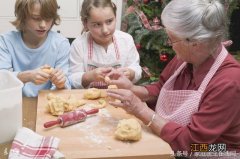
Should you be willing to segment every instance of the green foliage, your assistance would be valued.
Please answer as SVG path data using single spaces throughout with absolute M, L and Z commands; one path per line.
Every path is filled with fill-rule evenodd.
M 225 6 L 227 10 L 227 16 L 230 17 L 231 16 L 233 11 L 236 9 L 238 9 L 239 6 L 238 6 L 240 2 L 238 1 L 240 0 L 222 0 L 222 2 Z
M 131 6 L 135 6 L 136 11 L 125 15 L 122 22 L 126 28 L 122 29 L 127 32 L 133 36 L 135 42 L 138 47 L 138 51 L 140 55 L 141 66 L 147 66 L 149 69 L 152 75 L 148 80 L 151 82 L 157 80 L 160 73 L 168 62 L 171 60 L 174 55 L 172 48 L 167 44 L 167 35 L 165 31 L 161 25 L 161 23 L 157 24 L 154 24 L 153 19 L 157 17 L 160 21 L 160 16 L 165 3 L 155 1 L 149 1 L 149 3 L 145 4 L 141 2 L 137 3 L 132 0 L 127 0 L 127 7 Z M 138 14 L 135 12 L 142 11 L 148 19 L 151 26 L 157 25 L 161 27 L 161 28 L 157 30 L 153 30 L 145 27 L 142 22 Z M 167 56 L 168 60 L 162 62 L 160 59 L 161 53 Z

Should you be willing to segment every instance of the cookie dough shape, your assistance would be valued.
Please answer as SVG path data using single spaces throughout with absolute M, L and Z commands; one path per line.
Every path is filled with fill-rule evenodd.
M 71 95 L 66 99 L 62 97 L 55 95 L 51 93 L 50 93 L 47 95 L 48 103 L 46 107 L 48 112 L 55 116 L 61 115 L 65 112 L 67 112 L 75 110 L 79 107 L 86 104 L 86 101 L 81 99 L 80 100 L 78 99 L 73 95 Z
M 142 133 L 142 129 L 140 124 L 136 119 L 132 118 L 130 119 L 124 119 L 120 120 L 117 126 L 117 128 L 115 132 L 115 138 L 119 140 L 126 141 L 137 141 L 141 139 Z
M 101 93 L 100 89 L 94 88 L 90 88 L 86 90 L 85 90 L 83 95 L 84 99 L 88 99 L 91 100 L 97 99 L 101 97 Z
M 62 98 L 57 96 L 54 98 L 52 98 L 48 101 L 47 108 L 50 113 L 55 116 L 62 115 L 64 112 L 64 105 L 66 102 L 67 101 Z
M 42 71 L 49 74 L 52 73 L 53 69 L 54 70 L 52 67 L 49 66 L 41 68 Z
M 111 79 L 107 76 L 105 76 L 104 80 L 106 84 L 107 82 L 107 84 L 111 82 Z

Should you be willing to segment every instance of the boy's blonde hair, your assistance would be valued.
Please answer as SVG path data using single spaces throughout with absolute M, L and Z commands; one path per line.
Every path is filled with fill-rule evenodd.
M 39 3 L 41 7 L 41 17 L 44 19 L 53 19 L 53 24 L 51 25 L 59 25 L 60 23 L 60 17 L 57 12 L 58 8 L 58 5 L 56 0 L 16 0 L 15 5 L 15 12 L 16 20 L 12 22 L 11 22 L 16 28 L 18 30 L 22 31 L 25 25 L 26 18 L 29 16 L 31 16 L 32 9 L 34 4 Z
M 87 20 L 89 17 L 90 10 L 93 8 L 103 8 L 108 7 L 112 8 L 114 14 L 116 17 L 116 12 L 117 8 L 115 4 L 110 0 L 84 0 L 82 4 L 82 8 L 80 14 L 81 16 L 81 20 L 84 25 L 87 21 Z M 83 31 L 87 31 L 85 27 Z

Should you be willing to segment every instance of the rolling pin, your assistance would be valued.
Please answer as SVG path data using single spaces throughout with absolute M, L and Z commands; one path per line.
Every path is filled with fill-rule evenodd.
M 72 112 L 65 113 L 61 115 L 56 119 L 58 120 L 52 121 L 51 121 L 44 123 L 44 127 L 47 128 L 51 127 L 58 124 L 61 126 L 59 127 L 65 127 L 84 121 L 87 117 L 88 115 L 98 113 L 99 110 L 97 109 L 92 109 L 87 111 L 83 109 L 79 109 L 81 110 L 76 110 Z

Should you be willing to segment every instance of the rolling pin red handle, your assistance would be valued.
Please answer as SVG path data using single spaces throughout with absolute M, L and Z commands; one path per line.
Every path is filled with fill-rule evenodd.
M 44 127 L 47 128 L 51 127 L 58 124 L 61 124 L 62 121 L 59 119 L 58 119 L 54 121 L 51 121 L 44 123 Z
M 93 109 L 86 111 L 86 113 L 87 115 L 94 114 L 99 112 L 99 109 Z

